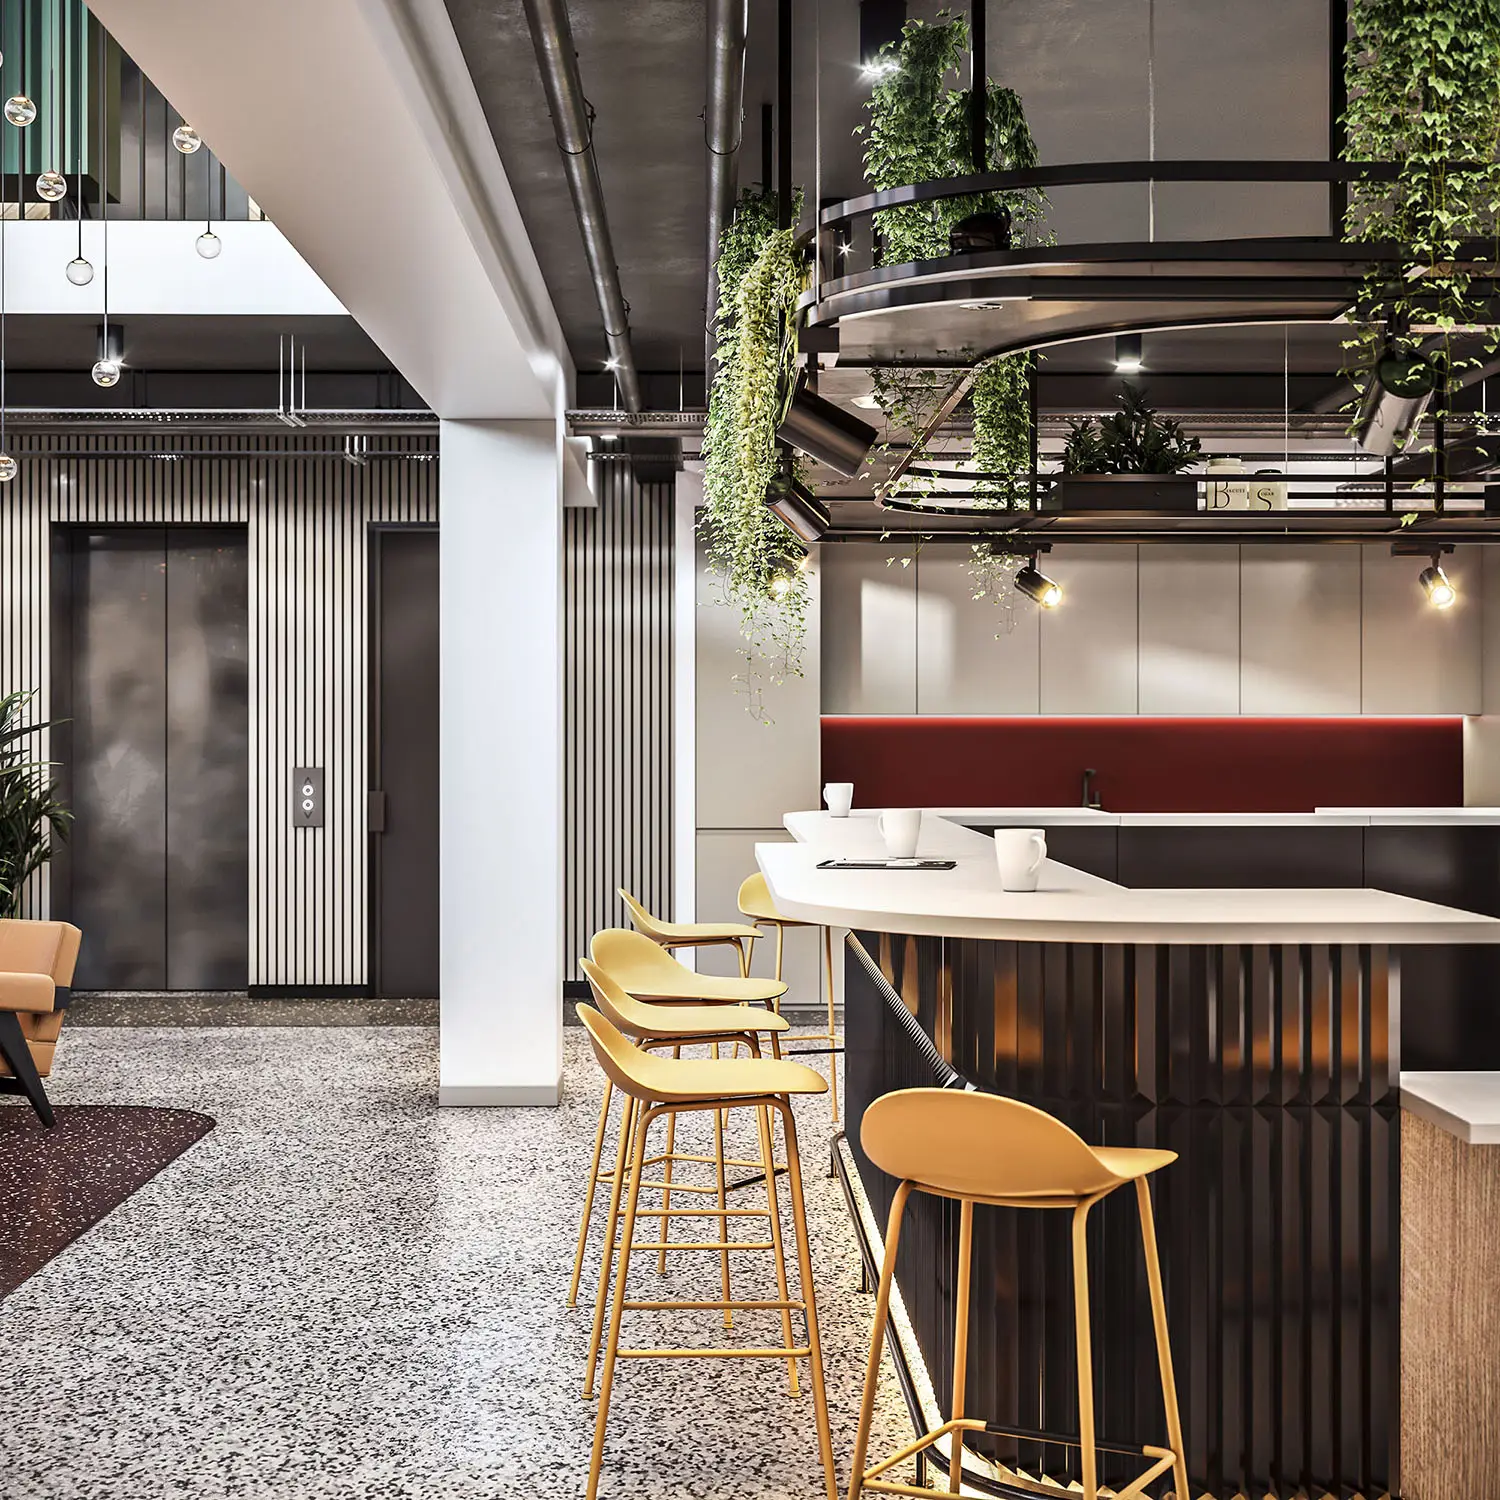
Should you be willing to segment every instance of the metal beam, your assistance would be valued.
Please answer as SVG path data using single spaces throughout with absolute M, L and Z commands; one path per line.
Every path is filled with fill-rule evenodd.
M 580 229 L 609 352 L 610 366 L 618 381 L 622 400 L 628 410 L 638 411 L 643 403 L 630 337 L 628 306 L 623 296 L 593 144 L 593 116 L 583 92 L 576 52 L 564 0 L 524 0 L 524 6 L 555 132 Z

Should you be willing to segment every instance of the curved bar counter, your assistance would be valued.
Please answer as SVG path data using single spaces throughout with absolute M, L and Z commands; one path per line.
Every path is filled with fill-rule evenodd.
M 1155 1188 L 1189 1470 L 1196 1495 L 1399 1494 L 1399 955 L 1402 949 L 1500 945 L 1500 920 L 1375 889 L 1137 889 L 1049 860 L 1035 895 L 1001 890 L 990 838 L 970 826 L 1029 820 L 979 811 L 924 815 L 919 855 L 954 859 L 952 871 L 820 871 L 819 860 L 883 855 L 873 814 L 791 813 L 785 823 L 798 842 L 757 846 L 775 903 L 791 917 L 850 929 L 845 974 L 847 1137 L 838 1156 L 869 1257 L 895 1188 L 859 1151 L 859 1121 L 870 1100 L 897 1087 L 971 1085 L 1046 1108 L 1094 1144 L 1168 1147 L 1180 1155 Z M 1050 1434 L 1076 1432 L 1068 1227 L 1061 1216 L 992 1209 L 977 1214 L 968 1409 L 995 1422 Z M 1100 1441 L 1157 1442 L 1163 1430 L 1138 1238 L 1130 1202 L 1105 1200 L 1090 1231 Z M 953 1205 L 917 1197 L 898 1259 L 909 1401 L 946 1408 L 951 1380 Z M 971 1481 L 1000 1492 L 1014 1472 L 1076 1480 L 1076 1448 L 980 1436 Z M 1048 812 L 1034 822 L 1093 833 L 1108 815 Z M 1101 1482 L 1123 1475 L 1102 1455 Z

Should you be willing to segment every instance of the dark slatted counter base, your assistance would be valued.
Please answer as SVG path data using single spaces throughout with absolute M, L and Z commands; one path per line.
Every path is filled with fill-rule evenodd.
M 943 1059 L 975 1085 L 1049 1110 L 1094 1144 L 1168 1147 L 1181 1159 L 1153 1180 L 1187 1457 L 1195 1495 L 1383 1495 L 1395 1490 L 1398 1362 L 1398 986 L 1395 957 L 1379 946 L 1149 946 L 985 941 L 856 933 L 848 940 L 846 1004 L 848 1143 L 881 1226 L 895 1186 L 864 1157 L 857 1137 L 864 1107 L 883 1092 L 939 1082 L 932 1059 L 898 1011 L 912 1013 Z M 976 1211 L 968 1409 L 995 1422 L 1055 1433 L 1077 1432 L 1068 1215 L 982 1208 Z M 1165 1439 L 1134 1197 L 1122 1191 L 1093 1212 L 1090 1233 L 1098 1430 L 1104 1439 L 1157 1443 Z M 916 1194 L 901 1245 L 897 1279 L 940 1405 L 948 1409 L 958 1205 Z M 981 1438 L 979 1449 L 1005 1465 L 1066 1480 L 1077 1477 L 1069 1449 Z M 1104 1462 L 1100 1479 L 1118 1483 L 1130 1473 Z

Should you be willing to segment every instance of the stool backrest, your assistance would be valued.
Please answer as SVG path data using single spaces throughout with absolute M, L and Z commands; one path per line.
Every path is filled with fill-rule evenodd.
M 1119 1185 L 1124 1179 L 1105 1167 L 1083 1139 L 1055 1117 L 1022 1102 L 990 1094 L 936 1089 L 909 1089 L 878 1097 L 864 1112 L 860 1140 L 866 1154 L 883 1172 L 945 1193 L 983 1199 L 1069 1198 L 1087 1196 Z
M 611 927 L 596 933 L 590 941 L 590 955 L 595 964 L 604 970 L 626 991 L 650 992 L 656 983 L 669 992 L 684 990 L 693 977 L 691 972 L 666 950 L 640 931 Z
M 640 933 L 657 943 L 665 942 L 669 935 L 657 918 L 647 911 L 633 895 L 623 888 L 618 888 L 618 893 L 629 911 L 632 921 Z
M 767 910 L 775 909 L 764 874 L 758 871 L 745 878 L 738 890 L 737 903 L 741 912 L 746 912 L 752 909 Z

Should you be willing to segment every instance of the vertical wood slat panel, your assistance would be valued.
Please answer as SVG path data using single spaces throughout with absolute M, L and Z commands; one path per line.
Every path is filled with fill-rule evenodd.
M 565 516 L 564 605 L 565 609 L 566 881 L 563 961 L 565 977 L 580 979 L 576 965 L 596 930 L 626 922 L 617 887 L 629 888 L 649 909 L 668 913 L 672 894 L 672 726 L 671 722 L 673 486 L 635 481 L 624 463 L 601 464 L 597 509 L 569 509 Z
M 154 437 L 43 435 L 14 444 L 21 472 L 0 494 L 0 691 L 33 686 L 35 718 L 49 714 L 50 525 L 243 524 L 249 532 L 251 606 L 249 623 L 251 871 L 247 895 L 251 986 L 359 986 L 367 982 L 367 543 L 370 526 L 386 522 L 437 523 L 437 464 L 376 456 L 362 467 L 322 456 L 285 456 L 298 439 L 212 434 L 174 436 L 173 448 L 239 452 L 244 458 L 153 458 Z M 326 818 L 322 830 L 291 828 L 290 771 L 299 764 L 325 767 Z M 45 915 L 49 895 L 44 880 L 27 893 L 30 913 Z M 100 457 L 53 457 L 64 449 Z

